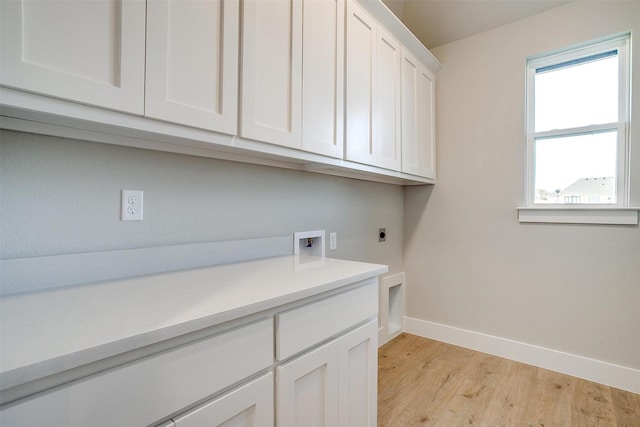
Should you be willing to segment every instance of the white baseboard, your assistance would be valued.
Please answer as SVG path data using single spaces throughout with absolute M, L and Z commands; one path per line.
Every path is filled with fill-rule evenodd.
M 427 338 L 467 348 L 569 375 L 621 389 L 640 394 L 640 370 L 551 349 L 459 328 L 413 318 L 405 317 L 405 332 Z

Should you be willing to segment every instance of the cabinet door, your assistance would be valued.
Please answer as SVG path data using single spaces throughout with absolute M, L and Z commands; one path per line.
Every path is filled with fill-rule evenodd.
M 346 156 L 348 160 L 399 171 L 401 163 L 400 140 L 400 44 L 357 5 L 351 0 L 347 4 L 346 105 Z
M 339 339 L 339 426 L 346 427 L 350 426 L 373 427 L 377 426 L 377 320 L 374 320 Z
M 45 1 L 26 0 L 2 0 L 0 4 L 0 29 L 1 46 L 0 85 L 116 110 L 139 114 L 143 114 L 144 94 L 145 11 L 145 0 Z
M 338 425 L 338 344 L 334 341 L 277 367 L 276 376 L 276 425 L 283 427 L 297 426 L 314 427 L 333 427 Z
M 212 401 L 174 419 L 175 427 L 199 427 L 203 426 L 214 427 L 272 427 L 274 423 L 273 374 L 269 373 L 261 377 Z
M 145 116 L 235 135 L 237 129 L 237 110 L 239 27 L 239 0 L 149 0 L 147 6 L 147 51 Z
M 302 114 L 302 146 L 304 150 L 339 158 L 343 158 L 343 134 L 344 38 L 344 25 L 345 9 L 344 0 L 303 0 L 303 43 Z
M 393 170 L 401 170 L 401 124 L 400 117 L 401 109 L 400 98 L 401 78 L 400 73 L 401 55 L 399 42 L 380 26 L 378 26 L 376 44 L 376 85 L 373 92 L 374 96 L 374 134 L 372 152 L 374 165 Z
M 402 70 L 402 172 L 435 179 L 435 152 L 434 129 L 434 77 L 423 64 L 419 62 L 415 56 L 403 49 L 401 72 Z
M 243 24 L 241 120 L 240 132 L 242 137 L 263 141 L 294 148 L 301 148 L 301 85 L 302 66 L 302 3 L 298 0 L 245 0 L 243 4 Z
M 376 22 L 352 0 L 347 0 L 346 69 L 346 118 L 345 122 L 346 130 L 346 160 L 369 164 L 373 164 L 374 159 L 373 144 L 373 90 L 376 81 L 375 66 Z

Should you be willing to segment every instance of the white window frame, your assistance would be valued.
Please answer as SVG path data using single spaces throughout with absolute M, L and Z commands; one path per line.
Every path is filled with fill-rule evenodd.
M 561 50 L 528 58 L 526 80 L 526 154 L 527 158 L 525 186 L 526 207 L 517 209 L 520 222 L 547 222 L 613 224 L 628 224 L 633 225 L 638 223 L 638 208 L 629 207 L 629 133 L 631 84 L 630 79 L 630 50 L 631 38 L 630 33 L 624 33 Z M 535 79 L 536 69 L 562 63 L 613 50 L 618 49 L 619 71 L 618 122 L 590 125 L 574 128 L 535 132 Z M 535 204 L 535 140 L 547 137 L 572 136 L 617 130 L 616 203 L 606 204 Z

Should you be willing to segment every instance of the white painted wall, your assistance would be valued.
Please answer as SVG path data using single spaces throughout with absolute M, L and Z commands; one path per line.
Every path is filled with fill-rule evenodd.
M 634 30 L 633 52 L 634 64 L 633 121 L 636 127 L 632 137 L 633 163 L 633 203 L 640 206 L 640 41 L 640 1 L 577 1 L 497 29 L 439 47 L 432 52 L 444 65 L 437 78 L 437 142 L 438 182 L 435 187 L 405 188 L 404 260 L 407 284 L 407 316 L 544 347 L 636 369 L 640 368 L 640 229 L 636 226 L 611 226 L 518 224 L 515 207 L 524 205 L 525 148 L 524 129 L 525 57 L 623 31 Z
M 0 131 L 0 259 L 40 256 L 291 235 L 297 231 L 324 229 L 338 234 L 338 250 L 326 252 L 329 257 L 388 264 L 392 273 L 402 269 L 402 227 L 403 192 L 401 187 L 309 173 L 188 156 L 9 131 Z M 144 221 L 120 222 L 120 192 L 122 188 L 144 190 Z M 377 229 L 386 226 L 389 238 L 383 243 L 377 243 Z

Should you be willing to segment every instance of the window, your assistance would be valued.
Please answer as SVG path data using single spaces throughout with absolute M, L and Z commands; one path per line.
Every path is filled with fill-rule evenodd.
M 630 84 L 629 59 L 630 36 L 626 34 L 554 53 L 530 58 L 527 63 L 527 207 L 532 208 L 563 209 L 588 208 L 603 209 L 628 207 L 628 149 Z

